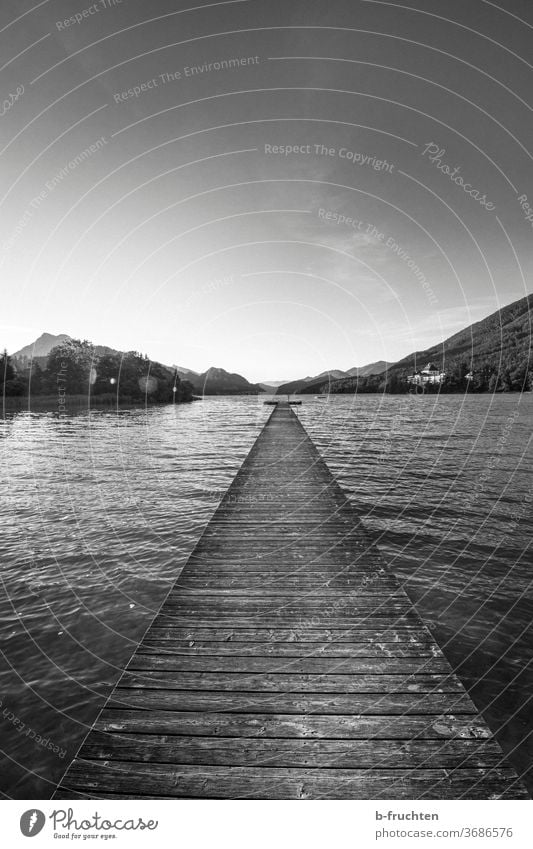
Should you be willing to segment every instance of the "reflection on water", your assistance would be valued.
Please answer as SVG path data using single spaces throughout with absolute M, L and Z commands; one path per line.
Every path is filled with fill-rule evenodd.
M 129 411 L 84 413 L 60 420 L 52 415 L 20 413 L 0 423 L 4 472 L 2 486 L 2 644 L 5 655 L 0 668 L 0 719 L 7 764 L 2 776 L 4 794 L 21 798 L 48 797 L 75 753 L 102 700 L 133 651 L 271 410 L 255 398 L 215 398 L 189 405 Z M 297 413 L 375 536 L 388 562 L 401 579 L 490 723 L 522 772 L 531 755 L 525 736 L 532 711 L 526 706 L 533 689 L 527 664 L 531 657 L 531 560 L 527 550 L 531 540 L 531 398 L 514 396 L 336 397 L 327 402 L 306 398 Z

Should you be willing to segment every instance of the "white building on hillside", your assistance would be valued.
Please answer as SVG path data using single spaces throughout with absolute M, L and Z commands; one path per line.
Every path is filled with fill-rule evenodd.
M 408 382 L 415 385 L 428 385 L 441 384 L 445 381 L 446 374 L 430 362 L 421 370 L 407 377 Z

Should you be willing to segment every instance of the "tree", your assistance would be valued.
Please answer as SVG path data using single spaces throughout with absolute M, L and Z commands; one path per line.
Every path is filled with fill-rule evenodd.
M 143 400 L 145 396 L 151 394 L 148 390 L 148 386 L 153 385 L 153 383 L 146 385 L 146 381 L 148 369 L 144 356 L 135 351 L 131 351 L 123 354 L 120 359 L 120 366 L 117 378 L 117 390 L 120 399 L 125 397 L 135 400 Z
M 95 380 L 92 392 L 96 395 L 112 392 L 116 392 L 118 401 L 128 402 L 135 401 L 147 403 L 156 402 L 173 402 L 175 394 L 177 400 L 189 400 L 186 389 L 182 390 L 179 378 L 175 372 L 159 363 L 150 361 L 147 356 L 134 351 L 122 354 L 108 354 L 101 357 L 95 367 Z M 172 391 L 176 386 L 176 392 Z
M 22 377 L 17 374 L 11 362 L 11 358 L 8 354 L 5 348 L 0 358 L 0 378 L 2 385 L 2 393 L 7 396 L 19 396 L 24 394 L 26 384 Z
M 3 383 L 12 380 L 15 376 L 15 371 L 13 366 L 11 362 L 11 358 L 8 354 L 6 349 L 4 349 L 0 358 L 0 375 Z
M 528 377 L 527 365 L 525 362 L 510 371 L 509 378 L 512 391 L 527 391 L 530 387 Z
M 29 371 L 29 387 L 31 395 L 38 395 L 42 393 L 44 388 L 44 374 L 43 370 L 37 362 L 33 362 Z
M 100 395 L 106 393 L 116 393 L 119 387 L 119 377 L 121 370 L 122 356 L 118 353 L 109 353 L 101 356 L 95 366 L 95 380 L 90 392 L 95 395 Z
M 71 395 L 88 393 L 94 373 L 95 361 L 94 350 L 92 344 L 86 340 L 69 339 L 52 349 L 48 356 L 46 372 L 46 380 L 48 391 L 55 392 L 59 386 L 66 392 Z
M 506 367 L 503 372 L 501 380 L 502 384 L 503 391 L 507 392 L 512 391 L 513 387 L 513 381 L 512 381 L 510 369 Z
M 496 372 L 491 375 L 488 384 L 488 391 L 492 393 L 499 391 L 501 388 L 501 382 L 499 373 Z
M 176 397 L 175 401 L 185 402 L 189 402 L 193 400 L 194 387 L 189 381 L 185 380 L 180 380 L 178 377 L 178 381 Z

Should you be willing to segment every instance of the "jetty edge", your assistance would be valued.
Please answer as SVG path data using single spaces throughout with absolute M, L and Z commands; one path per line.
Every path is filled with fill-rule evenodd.
M 53 799 L 169 799 L 173 798 L 258 799 L 529 799 L 528 793 L 426 626 L 391 572 L 351 504 L 288 403 L 277 403 L 248 455 L 55 792 Z

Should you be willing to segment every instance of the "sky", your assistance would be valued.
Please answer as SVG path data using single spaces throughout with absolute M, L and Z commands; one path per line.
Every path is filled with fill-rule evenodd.
M 0 11 L 2 98 L 0 121 L 0 263 L 4 296 L 0 324 L 0 344 L 13 353 L 45 332 L 66 334 L 123 350 L 139 350 L 155 360 L 200 371 L 215 365 L 256 380 L 279 380 L 399 358 L 433 344 L 531 291 L 533 202 L 529 47 L 533 24 L 533 10 L 527 1 L 408 0 L 404 3 L 355 0 L 239 0 L 220 3 L 128 0 L 3 1 Z

